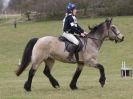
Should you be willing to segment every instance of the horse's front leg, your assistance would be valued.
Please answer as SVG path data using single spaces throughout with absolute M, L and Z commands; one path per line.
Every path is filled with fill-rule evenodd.
M 87 61 L 84 63 L 88 66 L 94 67 L 98 69 L 99 69 L 100 75 L 99 81 L 101 85 L 102 88 L 105 84 L 105 80 L 106 80 L 104 66 L 103 65 L 96 63 L 98 62 L 94 59 L 91 59 Z
M 96 64 L 96 66 L 95 67 L 99 69 L 100 73 L 100 77 L 99 81 L 101 85 L 102 88 L 105 84 L 106 76 L 105 78 L 105 73 L 104 66 L 100 64 Z

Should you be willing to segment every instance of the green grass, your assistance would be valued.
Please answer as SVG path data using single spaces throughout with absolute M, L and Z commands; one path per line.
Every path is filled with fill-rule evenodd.
M 59 82 L 61 86 L 60 90 L 52 88 L 47 78 L 43 74 L 44 64 L 41 65 L 36 74 L 33 80 L 32 88 L 32 92 L 29 93 L 24 91 L 23 86 L 24 83 L 27 78 L 28 72 L 31 66 L 28 67 L 20 77 L 16 77 L 14 72 L 17 67 L 18 61 L 21 57 L 25 46 L 29 39 L 33 37 L 40 37 L 48 35 L 52 35 L 57 36 L 61 34 L 62 30 L 62 21 L 56 21 L 38 22 L 34 23 L 34 22 L 22 24 L 18 24 L 16 29 L 13 28 L 13 25 L 9 24 L 10 25 L 4 25 L 0 26 L 0 99 L 133 99 L 133 78 L 129 77 L 130 78 L 121 78 L 120 76 L 121 60 L 125 60 L 129 66 L 129 67 L 133 68 L 133 16 L 127 16 L 123 17 L 114 17 L 113 23 L 118 26 L 119 30 L 125 35 L 125 41 L 121 43 L 117 44 L 109 41 L 104 42 L 99 54 L 98 61 L 105 66 L 105 69 L 107 80 L 105 87 L 101 88 L 98 82 L 99 76 L 99 71 L 93 68 L 85 67 L 79 79 L 77 84 L 80 90 L 74 91 L 70 90 L 69 85 L 76 67 L 76 65 L 66 64 L 57 61 L 52 71 L 52 73 Z M 104 21 L 106 18 L 95 18 L 93 19 L 83 19 L 79 20 L 80 24 L 88 32 L 87 25 L 94 25 Z

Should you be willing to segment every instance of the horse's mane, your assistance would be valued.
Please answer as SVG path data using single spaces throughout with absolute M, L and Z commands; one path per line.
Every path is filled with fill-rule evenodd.
M 90 33 L 94 33 L 95 32 L 105 23 L 103 22 L 99 24 L 92 27 L 89 27 L 90 31 L 91 29 Z

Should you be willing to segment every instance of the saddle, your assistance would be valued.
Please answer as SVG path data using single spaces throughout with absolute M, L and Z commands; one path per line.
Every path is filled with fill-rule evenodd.
M 72 49 L 73 51 L 72 47 L 73 49 L 72 45 L 73 47 L 73 43 L 66 39 L 65 37 L 61 36 L 60 35 L 59 40 L 65 43 L 65 49 L 63 50 L 68 50 L 66 51 L 71 52 Z M 78 52 L 82 50 L 83 46 L 83 44 L 80 38 L 81 37 L 75 36 L 77 39 L 78 41 L 79 39 L 79 44 L 77 48 L 75 53 L 75 57 L 77 62 L 79 61 L 79 57 Z

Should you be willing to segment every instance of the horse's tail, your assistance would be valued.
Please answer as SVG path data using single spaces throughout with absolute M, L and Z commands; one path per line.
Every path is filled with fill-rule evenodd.
M 26 68 L 29 64 L 31 60 L 32 52 L 33 48 L 36 43 L 38 39 L 39 38 L 34 38 L 30 40 L 27 44 L 23 53 L 23 54 L 22 58 L 21 63 L 16 71 L 16 75 L 19 76 Z

